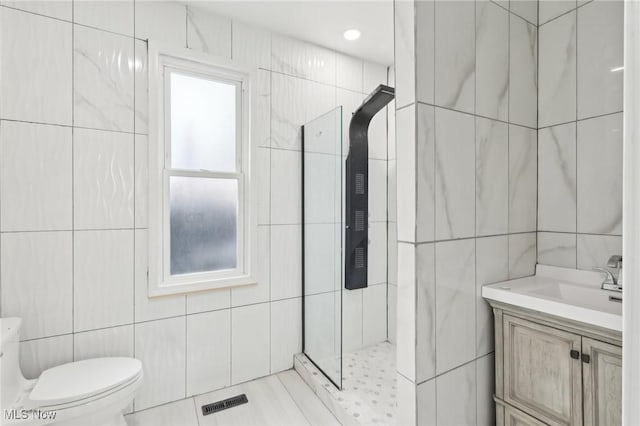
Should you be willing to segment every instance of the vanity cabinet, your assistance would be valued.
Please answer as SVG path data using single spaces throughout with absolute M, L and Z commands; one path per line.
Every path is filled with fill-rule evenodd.
M 544 314 L 493 302 L 495 327 L 496 391 L 496 424 L 509 426 L 569 425 L 612 426 L 621 424 L 621 358 L 621 333 L 594 327 Z
M 622 399 L 622 347 L 587 338 L 583 338 L 582 345 L 582 354 L 589 357 L 588 362 L 583 364 L 583 392 L 584 426 L 610 425 L 621 425 Z

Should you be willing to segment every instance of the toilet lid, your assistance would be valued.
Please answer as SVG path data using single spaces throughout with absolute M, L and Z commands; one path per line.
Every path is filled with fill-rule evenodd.
M 108 357 L 83 360 L 62 365 L 44 371 L 37 381 L 29 396 L 30 400 L 41 406 L 46 406 L 62 404 L 79 400 L 107 391 L 128 381 L 139 375 L 142 369 L 141 361 L 133 358 L 117 357 Z

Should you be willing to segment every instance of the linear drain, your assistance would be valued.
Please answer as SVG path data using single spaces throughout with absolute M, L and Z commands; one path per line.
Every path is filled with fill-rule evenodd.
M 240 405 L 248 403 L 248 398 L 247 400 L 246 394 L 241 394 L 227 399 L 212 403 L 208 404 L 202 406 L 202 411 L 204 416 Z

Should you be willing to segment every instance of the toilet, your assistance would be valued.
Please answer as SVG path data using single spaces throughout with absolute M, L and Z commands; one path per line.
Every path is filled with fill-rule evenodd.
M 123 357 L 109 357 L 89 359 L 65 364 L 45 370 L 37 379 L 28 380 L 23 377 L 19 361 L 19 337 L 22 320 L 18 318 L 0 318 L 1 341 L 0 354 L 1 401 L 2 417 L 0 424 L 5 425 L 50 425 L 63 426 L 126 425 L 122 412 L 132 401 L 143 380 L 142 364 L 138 359 Z

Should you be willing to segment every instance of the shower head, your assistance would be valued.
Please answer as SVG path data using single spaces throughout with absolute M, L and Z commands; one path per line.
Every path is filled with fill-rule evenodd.
M 352 118 L 350 128 L 354 123 L 354 121 L 361 123 L 364 121 L 369 122 L 373 117 L 378 112 L 394 99 L 395 90 L 391 87 L 381 84 L 370 94 L 367 97 L 354 113 Z

